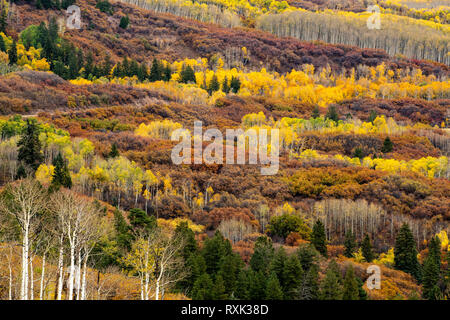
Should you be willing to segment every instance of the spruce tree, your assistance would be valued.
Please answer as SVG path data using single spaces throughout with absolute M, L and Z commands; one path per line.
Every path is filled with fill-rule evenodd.
M 7 21 L 7 13 L 5 8 L 2 8 L 0 15 L 0 32 L 6 33 Z
M 27 119 L 27 124 L 23 133 L 18 143 L 18 160 L 25 166 L 29 168 L 35 172 L 39 166 L 43 161 L 43 156 L 41 153 L 41 143 L 39 139 L 39 130 L 34 120 Z
M 344 243 L 345 248 L 344 255 L 345 256 L 349 258 L 352 258 L 356 248 L 356 242 L 355 237 L 351 231 L 350 231 L 346 233 Z
M 167 82 L 171 80 L 172 71 L 169 63 L 167 63 L 164 69 L 163 74 L 163 80 Z
M 6 47 L 3 37 L 0 36 L 0 51 L 5 52 L 6 52 Z
M 315 119 L 320 117 L 320 111 L 319 106 L 316 105 L 313 110 L 311 117 Z
M 283 275 L 284 282 L 283 291 L 287 300 L 296 298 L 297 291 L 301 282 L 303 275 L 303 271 L 297 257 L 295 255 L 291 255 L 286 261 L 284 270 Z
M 249 264 L 251 268 L 255 271 L 261 271 L 266 274 L 270 265 L 274 252 L 271 239 L 265 236 L 261 236 L 256 240 L 254 248 L 254 252 L 250 260 Z
M 328 107 L 328 109 L 327 113 L 325 117 L 327 119 L 334 120 L 332 121 L 338 122 L 339 120 L 339 116 L 335 106 L 333 105 L 332 105 Z
M 212 299 L 217 300 L 223 300 L 227 299 L 227 297 L 225 285 L 224 281 L 221 275 L 217 275 L 214 284 L 212 291 Z
M 404 223 L 400 229 L 396 239 L 394 250 L 394 267 L 399 270 L 403 271 L 412 275 L 418 280 L 420 280 L 420 266 L 417 258 L 417 254 L 416 243 L 413 236 L 408 224 Z
M 13 40 L 11 47 L 8 52 L 9 63 L 10 65 L 17 64 L 18 59 L 17 52 L 17 45 L 15 40 Z
M 208 93 L 211 95 L 215 92 L 219 90 L 220 88 L 220 84 L 219 84 L 217 76 L 214 74 L 209 84 L 208 89 Z
M 362 242 L 361 247 L 362 254 L 364 258 L 367 262 L 372 262 L 373 258 L 374 260 L 374 255 L 372 246 L 371 241 L 368 234 L 366 234 L 366 235 Z
M 283 274 L 285 266 L 287 259 L 288 258 L 285 250 L 283 246 L 280 246 L 275 252 L 272 259 L 270 263 L 269 271 L 270 273 L 274 273 L 279 281 L 281 286 L 283 286 L 284 282 Z
M 230 83 L 230 87 L 232 92 L 236 94 L 240 89 L 241 83 L 238 77 L 232 76 Z
M 61 153 L 58 153 L 58 154 L 53 161 L 54 171 L 52 178 L 50 189 L 54 191 L 59 189 L 60 187 L 71 188 L 72 186 L 72 182 L 69 170 L 68 169 L 66 162 L 63 157 Z
M 271 273 L 271 274 L 268 279 L 265 293 L 266 293 L 265 299 L 270 300 L 282 300 L 283 298 L 283 293 L 278 279 L 275 273 Z
M 193 69 L 190 65 L 183 65 L 182 68 L 180 75 L 181 76 L 180 81 L 180 82 L 184 83 L 188 83 L 193 82 L 194 84 L 196 80 L 195 75 L 195 73 Z
M 321 300 L 338 300 L 342 299 L 342 289 L 340 275 L 335 269 L 337 268 L 336 262 L 333 260 L 328 266 L 325 278 L 324 279 L 321 284 L 320 292 L 320 296 L 319 296 Z M 334 267 L 333 263 L 336 265 Z
M 129 18 L 127 14 L 126 16 L 122 17 L 120 21 L 119 26 L 120 28 L 125 29 L 129 26 Z
M 109 158 L 115 158 L 119 156 L 120 154 L 116 143 L 113 143 L 111 147 L 111 149 L 108 155 Z
M 358 282 L 355 276 L 353 267 L 350 263 L 350 265 L 348 265 L 343 283 L 343 292 L 342 299 L 345 300 L 359 300 L 359 291 Z
M 301 280 L 300 285 L 296 293 L 297 293 L 296 298 L 300 300 L 317 300 L 319 297 L 319 282 L 318 269 L 317 265 L 313 264 L 308 271 L 305 272 Z
M 390 136 L 387 136 L 384 141 L 383 144 L 381 151 L 381 152 L 386 153 L 391 152 L 393 149 L 393 144 L 389 137 Z
M 228 83 L 228 79 L 226 75 L 222 83 L 222 91 L 226 94 L 228 94 L 229 93 L 231 89 Z
M 246 269 L 241 269 L 240 273 L 239 273 L 235 292 L 234 293 L 234 297 L 241 300 L 247 300 L 250 298 L 249 293 L 250 282 L 249 277 L 249 271 L 245 270 Z
M 249 273 L 249 299 L 254 300 L 262 300 L 265 298 L 266 294 L 266 277 L 262 271 L 254 272 L 256 271 L 250 270 Z
M 191 296 L 193 300 L 208 300 L 213 298 L 213 283 L 210 277 L 207 273 L 205 273 L 198 277 L 193 286 Z
M 441 295 L 439 285 L 440 276 L 441 260 L 441 255 L 440 248 L 441 246 L 439 238 L 436 236 L 431 239 L 429 243 L 428 250 L 428 255 L 424 262 L 423 269 L 422 283 L 423 287 L 423 298 L 430 300 L 438 300 Z
M 317 220 L 314 225 L 313 228 L 311 236 L 311 242 L 316 249 L 319 253 L 326 257 L 327 255 L 326 236 L 324 227 L 323 223 L 319 220 Z

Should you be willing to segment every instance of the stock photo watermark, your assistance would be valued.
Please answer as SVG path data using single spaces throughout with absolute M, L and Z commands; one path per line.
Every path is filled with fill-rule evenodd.
M 366 21 L 367 27 L 370 30 L 377 30 L 381 29 L 381 18 L 380 7 L 377 5 L 370 5 L 372 6 L 368 6 L 367 10 L 365 11 L 371 14 Z
M 220 130 L 215 128 L 208 129 L 203 133 L 202 121 L 194 121 L 193 138 L 189 130 L 181 128 L 174 131 L 171 136 L 171 141 L 180 141 L 172 150 L 171 157 L 173 163 L 177 165 L 184 164 L 223 164 L 225 155 L 225 163 L 230 165 L 237 164 L 243 165 L 244 164 L 261 165 L 261 175 L 274 175 L 278 172 L 280 147 L 279 133 L 279 129 L 248 129 L 244 131 L 243 129 L 226 129 L 225 138 Z M 204 148 L 203 147 L 203 142 L 212 142 Z M 248 153 L 248 162 L 245 160 Z

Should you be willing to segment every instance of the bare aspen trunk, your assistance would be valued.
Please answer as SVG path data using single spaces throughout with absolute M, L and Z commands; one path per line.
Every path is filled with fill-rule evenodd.
M 22 269 L 21 290 L 21 300 L 27 300 L 28 298 L 28 269 L 29 257 L 28 259 L 29 253 L 29 233 L 28 226 L 26 223 L 24 233 L 22 253 Z
M 86 278 L 87 268 L 88 254 L 86 253 L 84 258 L 83 267 L 82 284 L 81 296 L 81 300 L 86 300 Z
M 40 292 L 39 299 L 42 300 L 43 300 L 44 283 L 45 271 L 46 254 L 44 252 L 42 263 L 42 268 L 40 284 Z
M 74 244 L 71 243 L 70 248 L 70 261 L 68 285 L 68 290 L 69 290 L 68 294 L 68 298 L 69 300 L 73 300 L 74 283 L 75 263 L 75 248 Z
M 80 300 L 81 281 L 81 248 L 78 252 L 76 271 L 76 300 Z
M 30 271 L 30 296 L 30 300 L 34 300 L 34 279 L 33 262 L 31 256 L 30 259 L 29 263 Z
M 58 271 L 59 275 L 58 279 L 58 283 L 57 300 L 61 300 L 62 295 L 63 281 L 63 275 L 64 271 L 63 258 L 64 251 L 63 244 L 63 236 L 61 236 L 60 241 L 60 246 L 58 262 Z

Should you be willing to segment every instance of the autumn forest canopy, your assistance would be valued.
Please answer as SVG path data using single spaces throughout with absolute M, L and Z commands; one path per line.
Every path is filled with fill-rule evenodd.
M 446 1 L 402 0 L 187 0 L 0 0 L 0 300 L 446 300 L 450 298 L 450 3 Z M 173 162 L 174 136 L 180 130 L 193 146 L 198 136 L 193 123 L 201 121 L 203 129 L 234 130 L 237 138 L 220 146 L 234 156 L 243 145 L 245 163 L 227 164 L 226 153 L 213 163 L 191 160 L 178 165 Z M 243 132 L 278 132 L 263 151 L 277 151 L 277 173 L 264 175 L 261 162 L 250 164 L 250 138 Z M 367 20 L 379 17 L 381 28 L 369 28 Z M 201 152 L 210 148 L 208 138 L 199 143 Z M 373 283 L 370 270 L 378 270 L 381 277 Z

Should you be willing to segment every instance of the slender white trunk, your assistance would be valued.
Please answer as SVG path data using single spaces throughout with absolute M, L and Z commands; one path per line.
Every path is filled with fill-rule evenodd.
M 143 278 L 145 277 L 141 276 L 140 282 L 141 292 L 141 300 L 144 300 L 144 291 Z
M 83 267 L 82 284 L 81 296 L 81 300 L 86 300 L 86 279 L 87 267 L 88 255 L 86 252 L 84 259 Z
M 12 281 L 13 283 L 12 276 L 13 278 L 12 271 L 11 262 L 9 259 L 9 300 L 12 300 Z
M 78 255 L 77 260 L 78 263 L 76 267 L 76 300 L 80 300 L 81 281 L 81 250 L 82 249 L 78 250 Z
M 22 254 L 22 269 L 21 290 L 21 300 L 27 300 L 28 298 L 28 278 L 29 248 L 29 229 L 27 224 L 25 224 L 24 230 Z
M 57 300 L 61 300 L 62 296 L 63 281 L 64 275 L 64 267 L 63 263 L 64 253 L 63 241 L 63 237 L 61 234 L 60 241 L 60 246 L 58 262 L 58 272 L 59 276 L 58 279 L 58 283 Z
M 45 271 L 46 254 L 44 252 L 42 263 L 42 268 L 40 284 L 40 297 L 39 295 L 40 300 L 43 300 L 44 285 Z
M 75 263 L 75 247 L 73 243 L 71 243 L 70 246 L 70 263 L 68 285 L 68 291 L 69 289 L 68 296 L 68 300 L 73 300 L 74 283 Z
M 30 258 L 29 264 L 30 270 L 30 296 L 30 300 L 34 300 L 34 278 L 33 261 L 31 257 Z
M 148 272 L 146 272 L 145 275 L 145 283 L 144 287 L 145 293 L 145 300 L 149 300 L 149 281 L 150 277 Z

